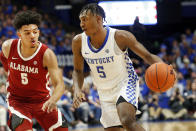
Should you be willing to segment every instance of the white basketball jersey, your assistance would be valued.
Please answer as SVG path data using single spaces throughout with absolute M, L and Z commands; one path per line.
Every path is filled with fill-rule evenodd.
M 99 49 L 95 49 L 91 44 L 90 41 L 90 37 L 89 37 L 84 33 L 82 33 L 82 55 L 91 69 L 91 73 L 92 79 L 94 83 L 97 87 L 99 89 L 111 89 L 124 79 L 129 78 L 133 80 L 139 79 L 132 65 L 132 63 L 128 55 L 127 51 L 123 52 L 121 51 L 116 42 L 114 37 L 115 33 L 116 30 L 112 28 L 108 27 L 107 28 L 107 34 L 103 44 L 102 45 Z

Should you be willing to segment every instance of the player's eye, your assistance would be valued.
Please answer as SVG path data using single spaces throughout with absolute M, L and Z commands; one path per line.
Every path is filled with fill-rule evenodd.
M 86 18 L 82 18 L 81 21 L 84 22 L 86 21 Z

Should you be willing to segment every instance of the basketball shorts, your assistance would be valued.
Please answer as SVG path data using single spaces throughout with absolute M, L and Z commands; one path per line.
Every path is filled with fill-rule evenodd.
M 44 102 L 36 103 L 24 103 L 11 99 L 10 100 L 8 96 L 8 109 L 10 113 L 9 119 L 8 122 L 8 126 L 11 127 L 11 118 L 13 114 L 17 115 L 20 118 L 24 118 L 23 123 L 18 127 L 20 131 L 21 130 L 27 130 L 31 129 L 32 130 L 33 123 L 32 122 L 32 118 L 35 118 L 45 131 L 52 131 L 57 128 L 61 126 L 62 124 L 62 115 L 59 109 L 58 110 L 53 110 L 52 112 L 48 113 L 47 112 L 42 110 L 42 107 L 45 101 Z M 67 130 L 66 128 L 65 130 Z
M 119 118 L 117 111 L 116 104 L 119 97 L 121 96 L 129 103 L 130 103 L 137 108 L 138 108 L 139 87 L 139 80 L 138 80 L 131 82 L 130 83 L 129 79 L 126 79 L 122 81 L 117 85 L 111 89 L 105 90 L 100 90 L 97 87 L 100 100 L 102 112 L 101 118 L 100 120 L 102 124 L 104 127 L 105 128 L 122 125 Z M 136 114 L 139 114 L 139 111 L 137 110 Z

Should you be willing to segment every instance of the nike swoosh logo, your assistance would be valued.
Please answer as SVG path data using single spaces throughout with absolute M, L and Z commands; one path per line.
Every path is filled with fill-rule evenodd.
M 17 59 L 19 58 L 12 57 L 12 59 Z

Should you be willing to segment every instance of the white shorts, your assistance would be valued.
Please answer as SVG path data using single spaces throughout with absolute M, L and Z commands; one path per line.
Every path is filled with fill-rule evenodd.
M 100 100 L 102 112 L 101 118 L 100 120 L 105 129 L 109 127 L 122 125 L 119 118 L 117 111 L 116 104 L 119 97 L 122 96 L 125 100 L 133 105 L 137 108 L 138 108 L 139 87 L 139 80 L 133 81 L 126 79 L 119 83 L 118 85 L 111 89 L 105 90 L 100 90 L 97 87 Z

